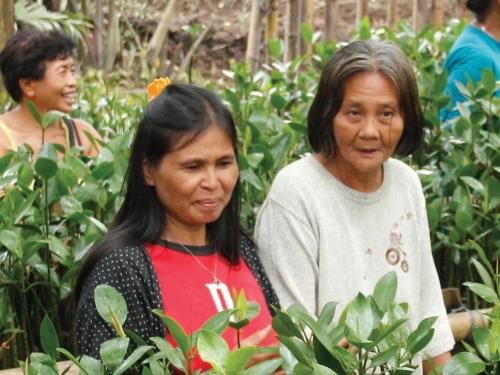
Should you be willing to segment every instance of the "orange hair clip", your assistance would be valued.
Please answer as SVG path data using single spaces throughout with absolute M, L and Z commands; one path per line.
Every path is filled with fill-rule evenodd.
M 147 91 L 149 96 L 149 100 L 152 100 L 162 92 L 164 88 L 173 83 L 172 82 L 168 77 L 161 77 L 155 79 L 151 82 L 149 83 L 147 87 Z

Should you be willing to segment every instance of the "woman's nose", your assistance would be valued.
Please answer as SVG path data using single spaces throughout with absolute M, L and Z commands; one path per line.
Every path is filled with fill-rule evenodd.
M 376 116 L 367 116 L 364 121 L 360 132 L 360 135 L 364 137 L 369 138 L 377 137 L 378 135 L 378 120 Z
M 202 184 L 203 187 L 208 189 L 212 189 L 216 188 L 218 184 L 218 180 L 216 172 L 214 168 L 207 168 L 204 173 Z

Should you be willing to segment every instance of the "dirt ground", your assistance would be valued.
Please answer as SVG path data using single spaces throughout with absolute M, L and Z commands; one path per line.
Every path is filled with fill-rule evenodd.
M 205 77 L 215 77 L 220 76 L 220 71 L 229 67 L 230 60 L 242 61 L 244 59 L 250 14 L 250 0 L 178 0 L 175 16 L 170 27 L 169 40 L 169 58 L 180 64 L 182 54 L 178 52 L 181 47 L 186 54 L 189 48 L 190 38 L 186 31 L 186 26 L 199 24 L 212 26 L 197 50 L 194 60 L 194 67 L 200 70 Z M 350 32 L 355 26 L 356 4 L 351 0 L 338 0 L 340 5 L 339 10 L 339 26 L 337 32 L 337 40 L 343 41 L 350 39 Z M 386 25 L 388 0 L 370 0 L 368 11 L 372 27 L 382 27 Z M 313 23 L 314 31 L 321 31 L 324 26 L 325 1 L 316 0 L 314 4 Z M 461 14 L 459 8 L 459 0 L 444 0 L 446 21 Z M 399 0 L 398 18 L 411 20 L 411 0 Z M 284 38 L 284 32 L 287 1 L 283 0 L 279 2 L 279 13 L 280 37 Z M 144 31 L 151 34 L 157 24 L 150 19 Z M 156 3 L 156 16 L 158 20 L 164 6 L 164 1 Z

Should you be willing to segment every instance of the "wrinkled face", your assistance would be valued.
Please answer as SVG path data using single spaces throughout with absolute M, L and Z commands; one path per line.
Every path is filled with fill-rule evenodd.
M 381 170 L 382 163 L 392 155 L 403 133 L 404 123 L 402 115 L 399 108 L 397 91 L 391 80 L 380 72 L 362 72 L 354 75 L 346 82 L 343 99 L 340 109 L 333 120 L 333 130 L 336 143 L 336 152 L 332 161 L 336 167 L 347 179 L 358 178 L 366 179 L 377 175 Z
M 221 127 L 212 124 L 208 129 L 188 144 L 163 156 L 157 166 L 145 165 L 144 172 L 147 185 L 155 187 L 157 195 L 167 211 L 167 225 L 169 229 L 179 227 L 190 230 L 197 230 L 218 219 L 224 209 L 229 202 L 239 174 L 236 158 L 230 138 Z
M 57 110 L 67 113 L 71 111 L 74 104 L 76 92 L 76 88 L 75 65 L 72 57 L 68 56 L 67 58 L 54 60 L 46 63 L 45 75 L 40 81 L 32 81 L 28 87 L 24 89 L 24 97 L 34 102 L 40 110 L 44 111 Z

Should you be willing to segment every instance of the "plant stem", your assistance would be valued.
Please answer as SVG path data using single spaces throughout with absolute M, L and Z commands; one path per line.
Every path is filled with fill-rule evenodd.
M 237 331 L 237 347 L 239 348 L 241 347 L 240 336 L 240 330 L 239 328 L 235 331 Z

